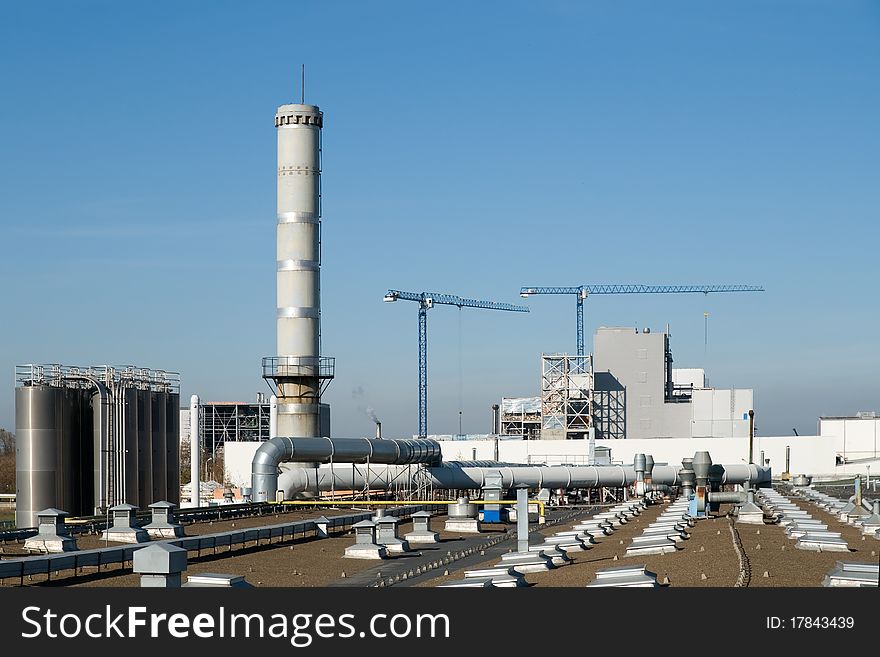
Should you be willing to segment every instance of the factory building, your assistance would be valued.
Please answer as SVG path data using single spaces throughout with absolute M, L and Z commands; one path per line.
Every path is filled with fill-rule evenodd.
M 272 437 L 272 407 L 270 401 L 259 393 L 255 402 L 234 401 L 200 401 L 198 426 L 201 449 L 205 454 L 216 455 L 216 451 L 228 442 L 263 442 Z M 180 440 L 182 444 L 190 441 L 191 411 L 189 407 L 179 409 L 180 423 Z M 321 403 L 320 408 L 320 436 L 330 436 L 330 414 L 329 405 Z
M 504 397 L 501 404 L 501 434 L 518 435 L 530 440 L 565 440 L 590 438 L 590 432 L 598 439 L 747 437 L 749 432 L 749 410 L 753 409 L 753 393 L 751 389 L 718 389 L 707 386 L 703 369 L 674 368 L 669 332 L 653 332 L 648 329 L 600 327 L 594 337 L 594 353 L 589 356 L 570 356 L 566 354 L 546 354 L 542 356 L 541 397 Z
M 818 423 L 818 434 L 834 442 L 837 447 L 837 459 L 839 464 L 855 464 L 878 460 L 878 434 L 880 434 L 880 415 L 873 411 L 862 411 L 853 416 L 820 416 Z

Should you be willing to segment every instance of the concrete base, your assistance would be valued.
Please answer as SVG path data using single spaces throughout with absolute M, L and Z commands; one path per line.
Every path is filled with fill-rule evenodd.
M 491 578 L 466 578 L 468 579 L 456 580 L 442 583 L 437 586 L 439 588 L 472 588 L 495 587 Z
M 856 521 L 858 521 L 871 515 L 868 511 L 860 507 L 858 507 L 849 512 L 840 513 L 839 519 L 844 522 L 852 524 Z
M 764 525 L 764 514 L 762 510 L 760 510 L 756 513 L 740 513 L 737 517 L 735 521 L 736 524 L 741 524 Z
M 544 542 L 544 546 L 548 548 L 557 547 L 569 553 L 585 551 L 586 549 L 585 545 L 578 540 L 565 537 L 547 537 Z M 563 540 L 553 540 L 554 538 Z
M 880 525 L 875 522 L 876 515 L 869 518 L 870 522 L 862 522 L 860 526 L 860 530 L 862 534 L 867 535 L 875 535 L 880 529 Z
M 811 526 L 806 528 L 795 525 L 791 525 L 784 530 L 787 536 L 792 539 L 798 539 L 812 532 L 827 530 L 827 527 L 819 527 Z
M 413 544 L 420 544 L 435 543 L 439 542 L 439 533 L 428 531 L 423 532 L 419 531 L 414 531 L 405 535 L 405 540 Z
M 798 539 L 795 545 L 797 549 L 825 552 L 851 552 L 845 541 L 838 535 L 836 536 L 832 535 L 828 536 L 820 534 L 806 534 Z
M 397 554 L 409 552 L 410 550 L 407 540 L 399 539 L 395 539 L 393 540 L 382 544 L 385 548 L 387 552 Z
M 582 523 L 573 526 L 573 529 L 579 531 L 588 533 L 592 535 L 596 535 L 601 534 L 607 536 L 613 534 L 613 527 L 601 524 L 591 523 Z
M 632 546 L 628 548 L 624 554 L 624 557 L 643 556 L 653 554 L 662 554 L 673 553 L 677 551 L 677 549 L 674 543 L 669 543 L 669 545 L 647 546 Z
M 103 531 L 101 535 L 101 540 L 120 543 L 142 543 L 151 541 L 149 535 L 144 529 L 129 527 L 124 528 L 112 527 Z
M 385 547 L 380 545 L 364 543 L 356 543 L 344 549 L 344 558 L 371 559 L 382 559 L 387 558 L 388 553 Z
M 245 580 L 244 576 L 239 576 L 227 574 L 209 573 L 204 573 L 197 575 L 189 575 L 186 582 L 182 587 L 205 587 L 228 588 L 253 588 L 253 586 Z
M 537 572 L 548 570 L 553 568 L 551 559 L 537 552 L 520 553 L 518 552 L 512 552 L 502 555 L 502 560 L 499 565 L 505 567 L 512 568 L 520 573 Z
M 663 537 L 675 543 L 681 542 L 689 538 L 689 535 L 677 532 L 673 530 L 666 530 L 662 532 L 648 532 L 646 531 L 644 535 L 657 537 L 655 536 Z
M 529 552 L 538 554 L 549 559 L 553 566 L 560 567 L 568 564 L 572 562 L 571 558 L 567 554 L 565 549 L 550 545 L 534 545 L 529 547 Z
M 835 570 L 830 571 L 823 581 L 823 586 L 828 587 L 877 587 L 880 580 L 880 566 L 876 563 L 851 563 L 837 561 Z
M 151 539 L 158 539 L 179 538 L 184 536 L 184 528 L 180 525 L 167 525 L 155 526 L 147 525 L 143 528 Z
M 457 533 L 480 533 L 480 526 L 479 521 L 475 518 L 450 518 L 446 520 L 444 528 L 446 532 Z
M 746 502 L 737 509 L 737 514 L 735 522 L 741 524 L 764 524 L 764 516 L 763 509 L 752 503 Z
M 23 547 L 27 552 L 38 553 L 59 553 L 77 551 L 79 550 L 75 539 L 69 536 L 45 535 L 38 534 L 27 539 L 26 540 Z
M 672 553 L 678 550 L 674 541 L 670 540 L 663 536 L 651 537 L 653 536 L 640 536 L 634 538 L 632 544 L 627 548 L 624 556 L 635 556 L 651 554 L 661 554 Z
M 482 579 L 489 578 L 495 587 L 520 587 L 527 586 L 527 583 L 521 574 L 511 568 L 497 567 L 493 568 L 472 570 L 465 572 L 465 579 L 482 578 Z
M 645 565 L 640 566 L 611 568 L 602 570 L 596 572 L 596 579 L 585 586 L 589 587 L 655 587 L 659 586 L 656 579 L 656 574 L 646 570 Z
M 145 588 L 177 588 L 181 587 L 181 573 L 173 573 L 171 574 L 145 574 L 141 575 L 140 583 L 140 587 Z
M 658 519 L 658 520 L 648 525 L 649 529 L 664 528 L 681 532 L 686 532 L 687 524 L 682 522 L 678 522 L 671 520 L 666 520 Z
M 563 531 L 554 533 L 553 536 L 567 536 L 574 537 L 585 545 L 595 544 L 596 542 L 591 533 L 581 530 L 570 530 L 568 531 Z

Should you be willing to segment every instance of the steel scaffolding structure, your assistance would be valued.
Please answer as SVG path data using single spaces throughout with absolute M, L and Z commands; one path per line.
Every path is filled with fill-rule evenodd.
M 264 441 L 270 439 L 270 404 L 258 402 L 203 402 L 200 406 L 200 423 L 202 445 L 204 450 L 210 450 L 212 454 L 216 454 L 216 449 L 228 441 Z
M 541 397 L 528 397 L 526 398 L 503 398 L 500 407 L 501 414 L 500 421 L 501 425 L 500 434 L 505 435 L 521 436 L 527 440 L 539 440 L 542 425 L 541 416 Z
M 588 438 L 590 430 L 593 426 L 593 373 L 591 356 L 571 356 L 567 354 L 542 354 L 542 380 L 541 413 L 543 438 L 576 439 Z

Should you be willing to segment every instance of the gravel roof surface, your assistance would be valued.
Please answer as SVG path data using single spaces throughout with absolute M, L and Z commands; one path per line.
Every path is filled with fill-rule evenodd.
M 822 553 L 795 548 L 795 540 L 788 537 L 781 525 L 767 525 L 760 527 L 745 525 L 738 526 L 744 550 L 751 564 L 751 587 L 821 587 L 826 574 L 834 568 L 836 561 L 863 562 L 878 562 L 880 553 L 880 541 L 868 536 L 864 541 L 859 529 L 843 523 L 814 504 L 796 497 L 790 497 L 791 501 L 809 513 L 812 517 L 827 524 L 829 531 L 840 532 L 850 548 L 851 552 L 828 552 Z M 770 575 L 766 578 L 762 576 L 765 571 Z M 782 490 L 784 496 L 788 491 Z
M 594 580 L 597 569 L 643 564 L 662 582 L 668 577 L 668 586 L 709 587 L 733 587 L 739 573 L 738 561 L 726 515 L 729 505 L 722 505 L 720 517 L 699 520 L 691 530 L 691 538 L 678 544 L 682 549 L 673 554 L 625 557 L 624 553 L 631 540 L 661 513 L 666 504 L 652 506 L 608 536 L 598 535 L 596 541 L 587 551 L 571 554 L 572 564 L 549 571 L 524 575 L 532 586 L 581 587 Z M 348 533 L 324 539 L 310 539 L 231 550 L 221 548 L 218 554 L 205 554 L 197 558 L 191 556 L 186 574 L 216 572 L 243 575 L 253 586 L 311 587 L 343 582 L 342 573 L 347 577 L 377 566 L 378 561 L 343 558 L 344 549 L 353 543 L 353 536 Z M 877 562 L 880 554 L 880 541 L 869 537 L 864 541 L 858 529 L 844 524 L 807 501 L 794 498 L 795 503 L 826 523 L 832 531 L 840 531 L 851 549 L 850 553 L 821 553 L 796 549 L 780 525 L 735 525 L 751 567 L 750 587 L 817 587 L 837 561 Z M 322 509 L 189 525 L 185 528 L 188 535 L 204 534 L 328 515 L 352 513 L 351 509 Z M 116 565 L 98 573 L 88 572 L 76 578 L 62 577 L 48 585 L 137 587 L 140 577 Z M 476 565 L 471 559 L 467 568 L 450 564 L 448 575 L 410 583 L 422 587 L 435 586 L 447 580 L 464 578 L 464 570 L 493 565 L 499 560 L 497 554 Z M 443 531 L 445 516 L 436 516 L 431 521 L 432 530 L 440 533 L 442 542 L 434 547 L 414 546 L 416 550 L 453 550 L 463 535 Z M 592 514 L 585 512 L 575 519 L 541 527 L 532 534 L 532 542 L 540 542 L 540 534 L 547 535 L 569 528 Z M 79 544 L 82 548 L 104 545 L 97 536 L 79 538 Z M 511 526 L 487 526 L 486 537 L 509 530 Z M 411 530 L 411 522 L 400 522 L 400 536 Z M 391 566 L 396 560 L 412 558 L 407 556 L 393 556 L 381 563 Z M 499 545 L 515 550 L 515 537 Z M 34 577 L 28 584 L 41 584 L 44 578 Z
M 566 587 L 584 586 L 595 579 L 595 572 L 602 569 L 630 565 L 646 565 L 649 571 L 656 573 L 660 582 L 668 576 L 670 586 L 691 586 L 724 587 L 733 586 L 739 572 L 737 557 L 725 518 L 701 520 L 691 531 L 691 538 L 678 544 L 683 548 L 674 554 L 627 557 L 623 556 L 633 537 L 641 534 L 643 529 L 659 515 L 667 505 L 651 506 L 625 525 L 616 528 L 610 536 L 595 535 L 596 544 L 585 551 L 569 554 L 574 563 L 544 572 L 525 574 L 526 581 L 535 586 Z M 464 569 L 458 569 L 447 576 L 424 583 L 428 586 L 436 586 L 444 581 L 464 578 Z M 541 533 L 550 534 L 569 528 L 581 520 L 577 520 L 545 529 Z M 590 517 L 586 513 L 582 518 Z M 700 577 L 705 573 L 706 579 Z
M 595 572 L 603 568 L 643 564 L 662 582 L 668 577 L 669 586 L 706 587 L 733 587 L 740 572 L 726 514 L 730 507 L 722 504 L 720 516 L 699 521 L 690 529 L 691 538 L 678 544 L 683 549 L 671 554 L 624 557 L 624 553 L 631 540 L 662 511 L 656 506 L 650 508 L 609 536 L 596 536 L 597 544 L 586 551 L 571 554 L 572 564 L 545 572 L 525 574 L 525 578 L 531 585 L 560 587 L 583 586 L 595 579 Z M 840 531 L 850 547 L 850 553 L 830 552 L 822 553 L 796 549 L 794 540 L 787 537 L 782 526 L 773 524 L 755 525 L 735 525 L 751 568 L 750 587 L 821 587 L 825 575 L 835 567 L 836 561 L 863 562 L 880 562 L 880 541 L 862 536 L 858 529 L 843 523 L 813 504 L 794 498 L 794 502 L 809 512 L 814 518 L 824 520 L 831 531 Z M 418 585 L 435 586 L 444 581 L 463 578 L 465 568 L 460 568 L 445 576 Z M 483 565 L 493 565 L 497 559 Z
M 190 553 L 187 569 L 184 573 L 184 581 L 187 574 L 220 573 L 243 575 L 249 583 L 255 586 L 300 587 L 324 586 L 342 577 L 359 572 L 375 565 L 375 561 L 344 558 L 344 549 L 355 542 L 353 535 L 346 532 L 325 539 L 309 538 L 266 545 L 232 549 L 220 548 L 216 554 L 205 553 L 199 558 Z M 69 570 L 62 573 L 47 583 L 45 576 L 35 576 L 25 581 L 30 585 L 138 587 L 140 578 L 127 567 L 112 565 L 103 567 L 100 573 L 91 568 L 74 579 Z M 274 524 L 331 515 L 346 515 L 358 510 L 322 508 L 316 511 L 294 511 L 285 514 L 192 524 L 186 527 L 187 536 L 222 532 L 232 529 Z M 97 543 L 93 547 L 103 547 L 105 543 L 95 536 L 80 537 L 78 544 L 84 549 L 88 544 L 87 538 Z M 410 521 L 404 521 L 399 524 L 400 536 L 413 529 Z M 388 561 L 401 557 L 392 556 Z M 437 517 L 431 522 L 439 523 Z M 454 539 L 457 535 L 447 537 Z

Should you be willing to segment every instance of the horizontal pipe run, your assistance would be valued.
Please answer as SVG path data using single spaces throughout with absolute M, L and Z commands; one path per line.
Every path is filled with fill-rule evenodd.
M 252 495 L 255 502 L 267 501 L 275 496 L 277 490 L 282 490 L 286 499 L 301 493 L 318 493 L 336 490 L 359 490 L 367 488 L 389 489 L 402 485 L 413 487 L 409 477 L 415 473 L 403 472 L 398 466 L 417 464 L 424 465 L 432 486 L 441 489 L 480 489 L 485 485 L 488 472 L 502 477 L 501 486 L 507 489 L 523 484 L 532 489 L 546 488 L 583 489 L 603 487 L 626 487 L 637 481 L 637 474 L 632 466 L 525 466 L 488 461 L 443 463 L 440 444 L 434 440 L 416 439 L 390 440 L 277 437 L 265 442 L 258 448 L 252 463 Z M 757 485 L 770 482 L 770 468 L 749 464 L 734 464 L 721 467 L 721 484 Z M 652 467 L 652 483 L 657 486 L 680 486 L 679 466 L 657 465 Z M 279 474 L 279 465 L 285 462 L 351 464 L 366 464 L 367 468 L 287 468 Z M 388 466 L 383 468 L 370 467 L 376 465 Z
M 442 460 L 440 446 L 436 441 L 416 439 L 395 440 L 310 438 L 275 437 L 261 444 L 254 456 L 252 463 L 252 499 L 256 502 L 266 501 L 274 497 L 278 488 L 278 467 L 283 462 L 331 463 L 361 463 L 403 465 L 420 463 L 427 464 L 439 464 Z
M 709 503 L 725 503 L 738 504 L 746 502 L 747 498 L 747 493 L 743 491 L 729 492 L 715 492 L 709 491 L 707 494 Z
M 487 473 L 499 474 L 502 478 L 502 488 L 511 488 L 518 484 L 526 484 L 530 489 L 547 488 L 562 488 L 566 489 L 628 486 L 634 482 L 636 475 L 632 469 L 619 466 L 467 466 L 463 467 L 453 461 L 437 467 L 425 468 L 432 486 L 441 489 L 479 489 L 483 487 Z M 350 469 L 345 467 L 327 468 L 292 468 L 285 470 L 277 480 L 278 489 L 283 490 L 286 498 L 305 492 L 317 493 L 335 490 L 361 490 L 366 488 L 369 480 L 369 487 L 386 490 L 394 488 L 395 484 L 410 487 L 410 483 L 406 478 L 410 474 L 395 466 Z M 676 474 L 658 476 L 657 468 L 670 466 L 655 466 L 654 486 L 672 486 L 680 483 Z M 728 476 L 725 483 L 747 483 Z

